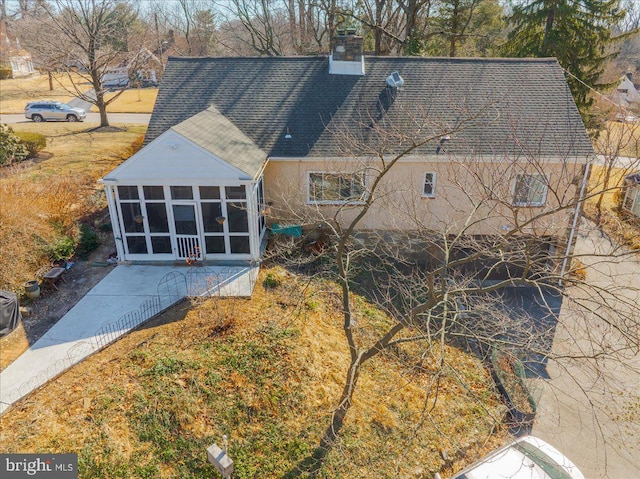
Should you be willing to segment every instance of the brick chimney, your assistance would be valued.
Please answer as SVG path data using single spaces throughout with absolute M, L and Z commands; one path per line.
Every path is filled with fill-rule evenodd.
M 329 57 L 329 73 L 339 75 L 357 75 L 361 76 L 365 74 L 365 70 L 363 50 L 363 37 L 357 36 L 355 30 L 339 31 L 337 35 L 332 39 L 331 46 L 331 53 Z

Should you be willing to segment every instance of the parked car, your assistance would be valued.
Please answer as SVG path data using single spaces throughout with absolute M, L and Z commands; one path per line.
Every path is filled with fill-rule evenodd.
M 49 101 L 41 101 L 39 102 L 30 102 L 26 105 L 24 110 L 26 118 L 33 120 L 35 122 L 50 121 L 48 120 L 59 121 L 68 121 L 72 122 L 85 120 L 86 112 L 82 109 L 73 107 L 64 103 Z
M 453 479 L 585 479 L 583 474 L 579 470 L 571 461 L 556 449 L 541 439 L 531 436 L 525 436 L 487 455 L 453 477 Z
M 632 114 L 628 113 L 622 114 L 624 113 L 617 113 L 614 119 L 619 122 L 631 124 L 640 122 L 640 118 Z

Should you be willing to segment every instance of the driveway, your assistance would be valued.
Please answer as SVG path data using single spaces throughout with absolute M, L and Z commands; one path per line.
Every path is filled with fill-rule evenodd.
M 110 123 L 117 124 L 148 124 L 152 114 L 125 113 L 108 113 L 108 119 Z M 0 117 L 0 123 L 12 124 L 21 123 L 31 123 L 31 121 L 25 118 L 24 114 L 2 114 Z M 99 113 L 89 112 L 85 120 L 85 123 L 92 124 L 100 124 L 100 117 Z
M 550 378 L 530 380 L 535 393 L 538 397 L 538 413 L 532 434 L 547 440 L 567 455 L 584 472 L 586 479 L 607 478 L 640 478 L 640 353 L 628 348 L 622 333 L 626 327 L 637 337 L 639 329 L 640 281 L 640 263 L 637 256 L 618 250 L 591 224 L 583 221 L 581 232 L 577 239 L 576 252 L 587 267 L 587 282 L 596 288 L 598 295 L 574 288 L 568 292 L 588 306 L 579 308 L 565 300 L 562 307 L 553 344 L 553 356 L 559 358 L 546 364 Z M 620 323 L 626 316 L 627 324 L 619 330 L 611 326 Z M 613 309 L 602 307 L 609 302 Z M 597 354 L 604 350 L 608 352 L 604 355 Z M 591 311 L 585 315 L 585 308 Z

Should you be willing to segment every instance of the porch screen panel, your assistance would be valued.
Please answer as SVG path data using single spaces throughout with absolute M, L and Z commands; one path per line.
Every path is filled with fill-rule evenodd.
M 200 198 L 204 200 L 213 199 L 217 199 L 217 200 L 221 199 L 220 191 L 220 187 L 216 186 L 200 186 L 199 188 L 200 194 Z
M 167 254 L 172 253 L 171 237 L 167 236 L 152 236 L 151 241 L 152 249 L 154 254 Z
M 127 239 L 127 245 L 129 254 L 147 254 L 147 249 L 146 238 L 143 236 L 127 236 L 126 241 Z
M 144 196 L 146 200 L 164 200 L 164 188 L 161 186 L 144 186 L 143 188 Z
M 172 199 L 177 200 L 193 200 L 193 191 L 191 186 L 172 186 L 170 187 Z
M 246 207 L 246 203 L 233 203 L 229 202 L 227 205 L 228 218 L 229 224 L 229 232 L 249 232 L 248 219 L 248 213 Z
M 175 221 L 176 233 L 182 235 L 196 235 L 197 233 L 196 221 L 194 207 L 191 205 L 173 205 L 174 219 Z
M 120 204 L 122 213 L 122 217 L 124 225 L 125 233 L 144 233 L 144 226 L 140 202 L 121 202 Z
M 139 200 L 138 186 L 118 186 L 118 195 L 120 200 Z
M 224 236 L 205 236 L 205 242 L 206 252 L 209 254 L 226 254 L 225 245 L 225 240 Z
M 217 219 L 222 217 L 222 204 L 218 202 L 202 202 L 202 212 L 204 228 L 205 233 L 223 233 L 223 224 L 220 224 Z
M 250 254 L 250 244 L 248 236 L 236 236 L 230 235 L 230 246 L 232 254 Z
M 239 186 L 235 187 L 226 187 L 225 190 L 226 198 L 229 199 L 246 199 L 246 187 L 244 186 Z
M 146 203 L 147 215 L 148 217 L 149 229 L 151 233 L 169 233 L 169 227 L 165 202 L 161 203 Z

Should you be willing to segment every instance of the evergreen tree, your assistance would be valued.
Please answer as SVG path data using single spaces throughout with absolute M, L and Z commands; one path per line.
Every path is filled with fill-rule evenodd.
M 535 0 L 515 3 L 510 21 L 513 27 L 506 46 L 506 55 L 522 57 L 556 57 L 562 67 L 570 73 L 567 79 L 578 107 L 587 125 L 592 127 L 593 119 L 589 112 L 593 102 L 588 85 L 596 89 L 601 89 L 607 86 L 598 82 L 607 61 L 617 54 L 610 48 L 615 40 L 611 29 L 625 16 L 619 0 Z

